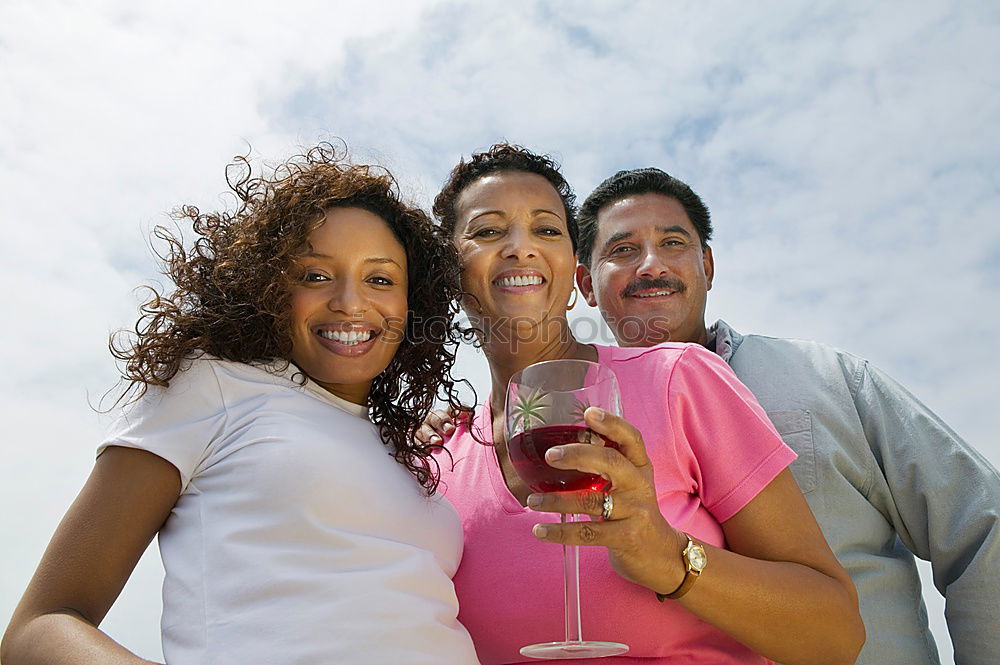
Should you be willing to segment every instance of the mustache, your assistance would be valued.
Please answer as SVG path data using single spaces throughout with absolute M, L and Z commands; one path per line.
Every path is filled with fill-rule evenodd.
M 677 279 L 661 277 L 652 279 L 646 278 L 638 278 L 629 283 L 621 292 L 621 297 L 628 297 L 634 295 L 636 292 L 647 289 L 669 289 L 678 293 L 683 292 L 686 288 L 684 284 Z

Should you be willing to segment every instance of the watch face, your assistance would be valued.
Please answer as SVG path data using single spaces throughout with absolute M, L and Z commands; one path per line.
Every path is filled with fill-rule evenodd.
M 696 544 L 691 547 L 687 556 L 692 568 L 700 571 L 704 568 L 707 562 L 707 557 L 703 548 L 699 545 Z

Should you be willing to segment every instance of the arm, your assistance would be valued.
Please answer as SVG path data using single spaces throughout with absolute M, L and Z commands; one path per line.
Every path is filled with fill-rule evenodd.
M 868 495 L 871 502 L 881 510 L 911 552 L 932 563 L 935 587 L 946 597 L 946 615 L 957 665 L 984 665 L 995 662 L 1000 649 L 1000 608 L 1000 473 L 909 392 L 880 371 L 863 362 L 858 371 L 855 402 L 865 434 L 879 467 Z
M 100 663 L 128 665 L 150 663 L 125 650 L 97 628 L 118 596 L 140 557 L 169 514 L 179 495 L 181 477 L 172 464 L 149 452 L 112 446 L 99 456 L 90 477 L 57 529 L 4 634 L 0 656 L 5 665 L 25 665 L 49 663 L 89 665 Z
M 706 546 L 709 565 L 680 603 L 687 609 L 767 657 L 787 663 L 853 663 L 863 643 L 864 633 L 853 585 L 829 549 L 789 471 L 785 470 L 722 526 L 732 551 Z M 592 408 L 585 414 L 589 428 L 619 443 L 620 452 L 608 447 L 573 444 L 550 449 L 545 460 L 555 467 L 577 469 L 610 477 L 615 488 L 612 520 L 536 527 L 536 537 L 555 543 L 607 546 L 613 568 L 625 578 L 659 593 L 669 593 L 679 586 L 685 573 L 680 553 L 687 540 L 664 519 L 656 503 L 652 468 L 639 432 L 622 419 Z M 538 511 L 600 515 L 602 495 L 589 492 L 544 494 L 529 496 L 529 506 Z

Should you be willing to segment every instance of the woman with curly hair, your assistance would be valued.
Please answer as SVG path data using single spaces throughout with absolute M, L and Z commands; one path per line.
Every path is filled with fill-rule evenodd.
M 461 255 L 464 306 L 490 364 L 492 391 L 471 419 L 456 419 L 448 445 L 454 463 L 442 464 L 442 485 L 464 521 L 465 552 L 454 580 L 461 606 L 460 619 L 469 630 L 483 665 L 527 663 L 519 648 L 562 638 L 564 590 L 559 570 L 560 544 L 582 545 L 579 560 L 584 598 L 583 636 L 626 643 L 630 651 L 604 662 L 734 664 L 853 662 L 864 636 L 853 585 L 825 542 L 787 466 L 796 455 L 781 440 L 753 396 L 719 357 L 697 344 L 663 344 L 650 348 L 618 348 L 583 343 L 574 337 L 566 317 L 575 302 L 577 228 L 573 193 L 552 159 L 502 143 L 455 166 L 433 209 Z M 513 465 L 503 423 L 508 382 L 515 373 L 535 363 L 560 359 L 584 360 L 600 364 L 617 375 L 624 418 L 592 407 L 582 413 L 587 427 L 618 446 L 571 444 L 553 447 L 544 454 L 548 465 L 602 475 L 612 483 L 608 491 L 533 493 Z M 550 656 L 581 663 L 579 648 L 548 645 Z M 558 513 L 589 514 L 592 520 L 561 524 Z M 639 242 L 625 231 L 613 242 L 631 251 Z M 680 245 L 676 231 L 668 242 Z M 702 260 L 695 247 L 691 261 Z
M 282 164 L 271 177 L 251 177 L 246 159 L 238 161 L 243 176 L 228 180 L 241 205 L 235 213 L 204 214 L 192 206 L 178 214 L 192 222 L 198 239 L 190 249 L 163 228 L 156 234 L 168 243 L 167 272 L 177 288 L 167 296 L 154 291 L 132 336 L 111 341 L 134 399 L 100 447 L 94 471 L 55 534 L 4 636 L 3 663 L 143 663 L 97 629 L 148 543 L 157 533 L 166 574 L 162 623 L 164 653 L 168 663 L 476 663 L 470 638 L 457 619 L 458 606 L 450 579 L 461 559 L 461 526 L 453 507 L 436 493 L 437 474 L 430 447 L 414 443 L 412 436 L 437 397 L 458 406 L 450 371 L 454 361 L 458 262 L 454 251 L 423 212 L 402 202 L 391 174 L 374 167 L 349 165 L 326 143 Z

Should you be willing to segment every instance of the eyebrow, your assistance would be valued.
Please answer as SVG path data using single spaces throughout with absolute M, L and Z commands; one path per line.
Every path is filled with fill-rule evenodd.
M 392 264 L 402 268 L 395 260 L 387 257 L 369 257 L 364 260 L 364 263 L 369 264 Z M 331 260 L 336 259 L 333 256 L 316 252 L 308 252 L 302 257 L 317 258 Z
M 495 209 L 490 209 L 477 212 L 470 218 L 466 224 L 467 226 L 477 219 L 484 216 L 494 214 L 502 217 L 506 219 L 507 217 L 503 210 Z M 541 208 L 530 211 L 532 216 L 536 216 L 543 213 L 553 215 L 562 219 L 559 213 L 550 209 Z
M 629 231 L 622 231 L 612 235 L 602 246 L 602 252 L 607 250 L 612 245 L 622 240 L 633 237 L 633 233 Z M 664 235 L 671 233 L 680 233 L 691 239 L 691 234 L 683 227 L 679 225 L 673 225 L 668 227 L 656 227 L 657 231 Z

